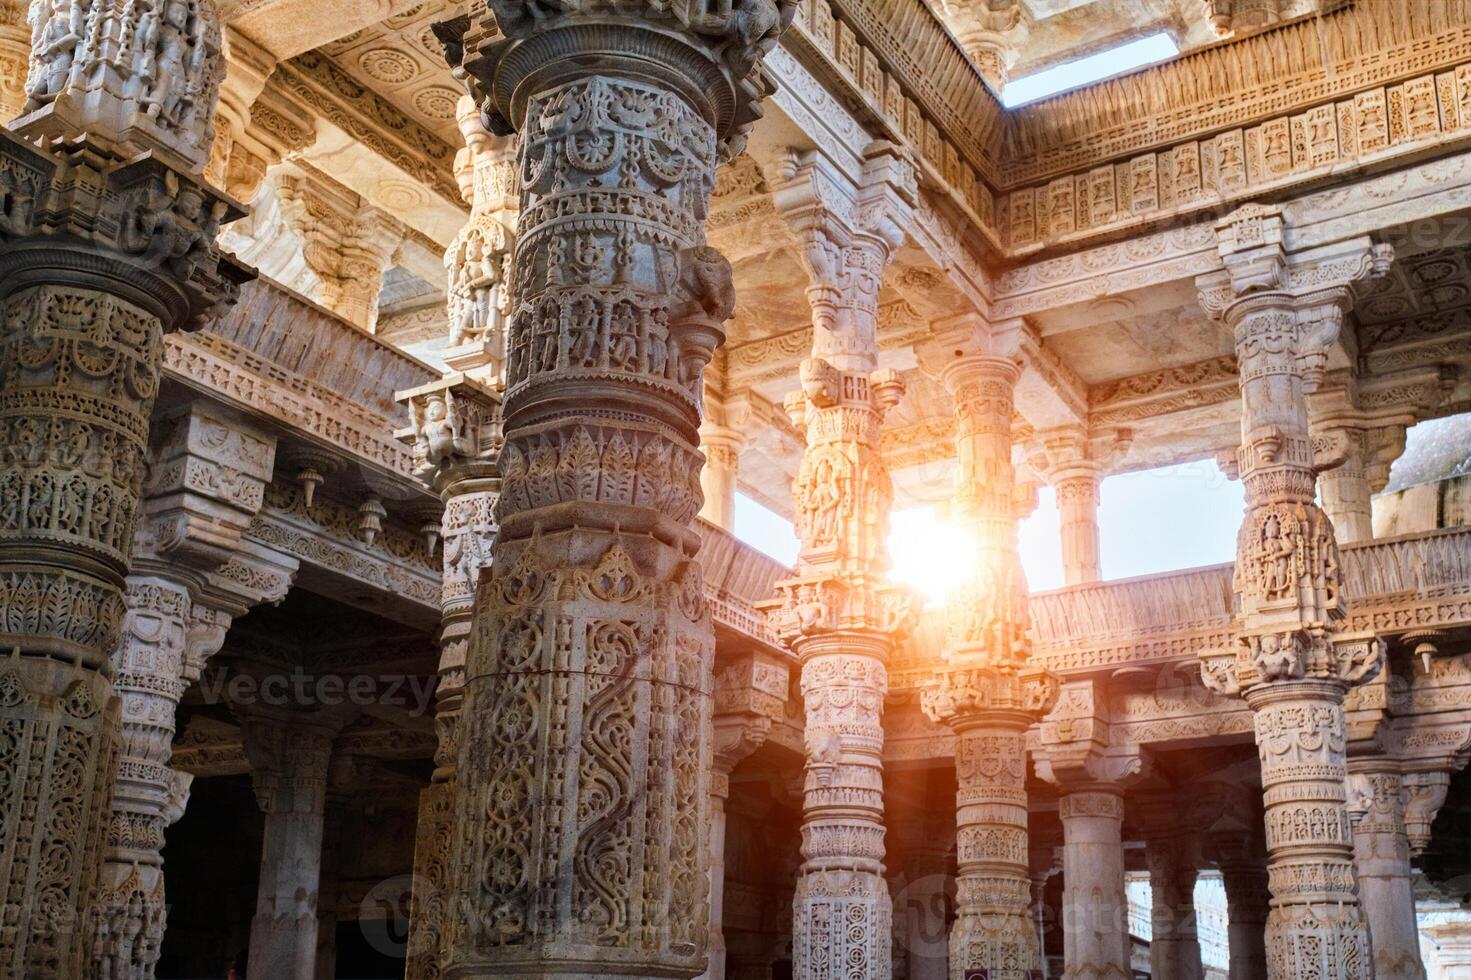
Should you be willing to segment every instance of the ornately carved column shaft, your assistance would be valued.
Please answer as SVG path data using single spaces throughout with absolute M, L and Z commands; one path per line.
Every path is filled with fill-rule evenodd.
M 273 469 L 275 440 L 201 401 L 162 413 L 152 424 L 152 450 L 139 531 L 135 534 L 122 639 L 112 658 L 115 686 L 122 703 L 121 738 L 102 866 L 91 973 L 114 980 L 147 980 L 153 976 L 167 915 L 161 854 L 166 828 L 183 814 L 191 778 L 170 768 L 177 706 L 186 689 L 223 642 L 232 618 L 258 601 L 283 597 L 294 568 L 270 568 L 236 554 L 236 545 L 260 506 Z M 247 586 L 232 578 L 213 578 L 212 573 L 231 561 L 250 561 Z M 267 582 L 273 583 L 267 595 L 256 590 Z
M 700 381 L 734 305 L 729 265 L 704 242 L 704 221 L 718 156 L 736 149 L 770 83 L 757 64 L 792 12 L 772 2 L 739 10 L 633 4 L 597 17 L 509 0 L 495 5 L 496 19 L 449 43 L 451 59 L 469 75 L 493 131 L 518 130 L 521 209 L 512 280 L 499 524 L 489 576 L 481 576 L 466 670 L 451 867 L 454 878 L 447 977 L 580 976 L 609 971 L 640 977 L 692 977 L 704 968 L 706 945 L 712 634 L 690 525 L 700 505 L 698 439 Z
M 1358 893 L 1367 920 L 1373 951 L 1373 974 L 1376 980 L 1424 980 L 1426 973 L 1421 960 L 1409 844 L 1405 824 L 1406 796 L 1397 764 L 1367 759 L 1350 761 L 1348 782 Z
M 892 904 L 884 874 L 883 705 L 887 689 L 887 661 L 907 613 L 907 596 L 883 584 L 891 486 L 880 452 L 881 418 L 903 390 L 893 373 L 877 371 L 877 301 L 884 265 L 900 238 L 892 224 L 852 229 L 827 209 L 815 172 L 823 163 L 811 156 L 786 160 L 776 199 L 802 242 L 814 325 L 812 357 L 801 365 L 802 390 L 787 397 L 787 409 L 808 441 L 794 489 L 800 550 L 796 578 L 778 583 L 779 599 L 771 603 L 777 628 L 799 658 L 806 715 L 806 753 L 801 866 L 794 905 L 793 976 L 814 980 L 842 971 L 855 980 L 886 980 L 891 973 Z M 868 213 L 877 219 L 899 203 L 893 175 L 910 172 L 890 147 L 878 147 L 867 164 L 865 185 L 853 191 L 873 202 Z
M 0 667 L 0 757 L 15 760 L 0 786 L 0 972 L 39 979 L 85 975 L 102 832 L 110 798 L 117 727 L 109 661 L 118 645 L 151 411 L 158 389 L 163 332 L 188 324 L 234 294 L 240 277 L 220 264 L 213 242 L 231 207 L 195 176 L 207 155 L 219 73 L 219 25 L 208 0 L 184 0 L 167 6 L 142 31 L 143 7 L 94 3 L 31 5 L 35 51 L 23 115 L 13 130 L 0 129 L 0 612 L 0 649 L 10 655 Z
M 1204 283 L 1203 301 L 1233 329 L 1240 375 L 1243 430 L 1239 460 L 1247 507 L 1238 539 L 1235 582 L 1242 613 L 1237 649 L 1205 654 L 1201 672 L 1208 685 L 1223 693 L 1242 693 L 1253 711 L 1262 772 L 1272 906 L 1267 927 L 1268 975 L 1275 980 L 1315 975 L 1334 980 L 1358 980 L 1372 975 L 1368 934 L 1355 889 L 1352 838 L 1345 802 L 1346 748 L 1345 694 L 1350 686 L 1378 672 L 1383 644 L 1371 637 L 1338 637 L 1344 611 L 1334 526 L 1315 502 L 1316 477 L 1306 395 L 1321 379 L 1356 282 L 1383 271 L 1388 254 L 1362 241 L 1291 261 L 1282 248 L 1283 228 L 1279 209 L 1252 206 L 1223 219 L 1217 227 L 1226 275 Z
M 1025 733 L 1031 721 L 1049 706 L 1057 687 L 1050 675 L 1030 667 L 1025 583 L 1016 546 L 1017 529 L 1011 431 L 1014 391 L 1020 370 L 1011 356 L 960 355 L 960 349 L 1005 342 L 988 336 L 959 339 L 942 346 L 956 351 L 945 363 L 941 376 L 955 403 L 958 480 L 951 518 L 973 536 L 977 565 L 969 580 L 957 583 L 947 597 L 948 669 L 941 672 L 936 689 L 924 692 L 924 710 L 956 733 L 957 916 L 950 935 L 950 976 L 957 980 L 981 970 L 995 980 L 1024 980 L 1042 965 L 1038 937 L 1032 918 L 1027 814 Z
M 459 722 L 463 702 L 466 659 L 473 624 L 475 591 L 484 569 L 489 565 L 496 528 L 494 509 L 501 483 L 494 469 L 501 442 L 500 393 L 456 373 L 434 383 L 396 395 L 399 401 L 408 403 L 413 424 L 397 434 L 412 445 L 416 471 L 438 491 L 444 508 L 440 524 L 442 575 L 440 654 L 435 700 L 435 725 L 438 738 L 431 784 L 421 792 L 416 836 L 406 969 L 408 980 L 431 980 L 441 976 L 446 918 L 451 897 L 449 859 L 459 746 Z

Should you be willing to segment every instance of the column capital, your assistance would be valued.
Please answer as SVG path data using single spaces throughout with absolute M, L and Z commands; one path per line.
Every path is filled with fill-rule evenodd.
M 1120 793 L 1149 774 L 1151 767 L 1148 758 L 1139 747 L 1112 746 L 1105 697 L 1093 680 L 1063 682 L 1054 705 L 1041 722 L 1038 744 L 1032 755 L 1038 777 L 1067 791 L 1092 786 L 1101 786 Z
M 585 78 L 589 62 L 610 77 L 643 77 L 651 60 L 671 66 L 666 81 L 710 121 L 723 156 L 728 159 L 741 153 L 749 130 L 760 114 L 759 102 L 775 90 L 775 83 L 761 62 L 795 15 L 795 0 L 767 0 L 748 8 L 711 11 L 696 20 L 691 9 L 645 2 L 623 5 L 614 16 L 600 16 L 574 7 L 551 14 L 527 0 L 499 0 L 493 6 L 494 17 L 469 26 L 459 42 L 446 45 L 451 67 L 463 67 L 492 131 L 502 135 L 521 128 L 532 83 L 542 90 L 554 88 L 561 78 Z
M 1023 666 L 1020 670 L 1010 665 L 1001 667 L 993 666 L 959 667 L 937 673 L 932 684 L 921 691 L 921 706 L 926 716 L 935 722 L 959 731 L 1008 718 L 1024 728 L 1052 707 L 1057 697 L 1059 686 L 1057 677 L 1044 669 Z
M 1027 464 L 1036 475 L 1055 488 L 1074 480 L 1100 480 L 1111 464 L 1127 453 L 1133 441 L 1133 431 L 1126 428 L 1095 429 L 1089 426 L 1071 425 L 1035 431 L 1025 447 Z
M 982 2 L 951 6 L 950 23 L 957 39 L 982 76 L 1000 93 L 1009 79 L 1009 73 L 1030 33 L 1030 25 L 1023 14 L 1022 5 L 1016 0 L 982 0 Z
M 85 288 L 124 287 L 119 293 L 161 319 L 165 329 L 192 328 L 238 298 L 240 285 L 254 274 L 220 254 L 215 244 L 221 225 L 242 215 L 230 200 L 196 178 L 171 169 L 159 158 L 147 156 L 124 159 L 89 136 L 63 138 L 41 150 L 10 130 L 0 129 L 0 157 L 8 165 L 0 169 L 0 278 L 12 292 L 34 284 L 66 281 Z

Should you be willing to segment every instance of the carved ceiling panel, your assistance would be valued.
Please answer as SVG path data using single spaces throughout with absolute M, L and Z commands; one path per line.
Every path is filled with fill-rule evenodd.
M 455 0 L 429 0 L 324 46 L 320 49 L 357 80 L 411 115 L 418 122 L 455 146 L 463 143 L 455 121 L 456 103 L 463 90 L 447 70 L 440 45 L 431 32 L 431 24 L 464 14 L 469 4 Z

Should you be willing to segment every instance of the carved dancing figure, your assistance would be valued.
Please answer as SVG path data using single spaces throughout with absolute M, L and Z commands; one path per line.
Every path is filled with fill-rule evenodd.
M 1268 598 L 1289 596 L 1294 584 L 1293 561 L 1295 547 L 1289 535 L 1285 535 L 1278 517 L 1272 514 L 1263 525 L 1263 593 Z

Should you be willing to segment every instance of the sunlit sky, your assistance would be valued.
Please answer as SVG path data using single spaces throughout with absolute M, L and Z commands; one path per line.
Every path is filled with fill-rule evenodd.
M 1168 34 L 1160 33 L 1137 39 L 1077 60 L 1060 64 L 1026 76 L 1009 80 L 1003 88 L 1001 99 L 1004 106 L 1010 108 L 1099 81 L 1150 64 L 1165 60 L 1178 54 L 1178 46 Z
M 1099 511 L 1102 571 L 1107 580 L 1232 561 L 1243 507 L 1242 485 L 1227 480 L 1212 461 L 1202 461 L 1110 477 L 1103 481 Z M 891 517 L 890 550 L 894 563 L 890 576 L 921 591 L 932 602 L 941 601 L 946 586 L 974 560 L 964 552 L 963 537 L 948 532 L 932 507 L 897 510 Z M 1043 488 L 1036 512 L 1020 526 L 1019 546 L 1030 589 L 1036 592 L 1063 586 L 1058 514 L 1053 490 Z M 796 562 L 797 544 L 791 524 L 751 499 L 737 495 L 735 519 L 737 537 L 788 564 Z

